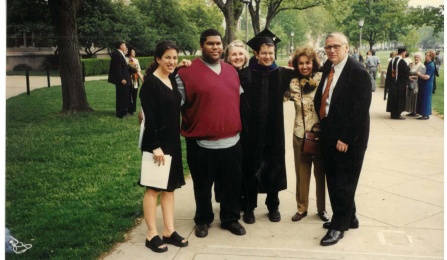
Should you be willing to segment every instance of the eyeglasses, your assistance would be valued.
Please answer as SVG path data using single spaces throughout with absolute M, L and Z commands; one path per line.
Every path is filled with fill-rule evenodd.
M 331 51 L 331 49 L 334 49 L 334 51 L 338 51 L 341 47 L 342 46 L 346 44 L 347 43 L 344 43 L 340 45 L 338 44 L 337 44 L 326 46 L 323 48 L 327 51 Z

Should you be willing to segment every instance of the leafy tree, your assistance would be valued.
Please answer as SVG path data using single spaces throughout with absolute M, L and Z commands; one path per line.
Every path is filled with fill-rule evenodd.
M 180 0 L 181 8 L 186 15 L 190 23 L 195 25 L 197 31 L 197 35 L 187 35 L 193 38 L 188 40 L 190 41 L 185 41 L 185 45 L 183 46 L 183 50 L 187 51 L 191 54 L 195 54 L 199 47 L 199 34 L 205 30 L 209 28 L 213 28 L 222 31 L 223 16 L 219 10 L 216 5 L 208 4 L 202 0 Z
M 196 44 L 197 40 L 197 28 L 194 24 L 190 22 L 185 12 L 181 9 L 176 0 L 133 0 L 132 2 L 140 11 L 146 17 L 144 26 L 147 27 L 152 28 L 150 32 L 151 36 L 149 40 L 146 44 L 150 50 L 153 50 L 157 42 L 163 39 L 167 39 L 175 41 L 180 48 L 181 49 L 190 48 Z
M 7 44 L 17 46 L 18 37 L 26 36 L 23 40 L 23 44 L 29 45 L 29 43 L 34 46 L 36 43 L 43 42 L 39 45 L 51 45 L 53 40 L 53 27 L 51 24 L 51 18 L 48 6 L 48 2 L 44 0 L 23 0 L 19 1 L 15 0 L 7 0 L 7 32 L 8 38 L 12 40 Z M 29 33 L 33 33 L 34 36 L 31 42 L 27 41 Z
M 360 31 L 358 23 L 359 19 L 364 19 L 364 25 L 362 31 L 362 38 L 369 43 L 371 50 L 375 43 L 383 41 L 395 41 L 399 40 L 401 36 L 406 34 L 408 30 L 408 24 L 404 18 L 408 0 L 358 0 L 353 2 L 351 8 L 352 13 L 343 20 L 345 34 L 351 39 L 349 40 L 358 46 L 358 40 L 360 37 Z
M 92 56 L 98 52 L 106 48 L 110 51 L 110 47 L 118 40 L 130 41 L 137 38 L 143 41 L 146 39 L 146 34 L 140 32 L 145 30 L 139 10 L 133 6 L 125 4 L 121 1 L 99 0 L 84 0 L 77 15 L 78 23 L 78 29 L 80 45 L 83 47 L 88 56 Z M 97 46 L 96 50 L 92 48 Z
M 88 104 L 84 84 L 82 80 L 81 62 L 80 62 L 76 14 L 82 0 L 48 0 L 48 2 L 55 28 L 54 34 L 55 34 L 57 41 L 59 56 L 59 63 L 62 91 L 62 95 L 63 103 L 62 112 L 66 113 L 81 112 L 86 112 L 93 111 Z
M 266 21 L 265 28 L 269 28 L 273 20 L 280 12 L 288 10 L 305 10 L 314 7 L 321 6 L 325 4 L 331 0 L 252 0 L 249 5 L 249 8 L 252 19 L 253 27 L 255 34 L 257 34 L 261 31 L 260 27 L 260 23 L 261 3 L 266 6 Z
M 411 7 L 409 11 L 408 20 L 411 24 L 418 26 L 416 27 L 421 27 L 424 25 L 429 26 L 434 28 L 433 33 L 435 36 L 439 33 L 444 31 L 444 5 L 440 5 L 439 7 L 428 6 L 423 8 L 419 7 Z

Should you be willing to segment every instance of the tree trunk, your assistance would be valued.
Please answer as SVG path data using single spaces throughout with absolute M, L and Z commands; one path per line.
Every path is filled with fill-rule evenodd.
M 48 0 L 54 23 L 58 49 L 59 59 L 59 65 L 62 88 L 63 105 L 62 110 L 63 113 L 83 112 L 89 112 L 94 110 L 88 105 L 82 74 L 82 69 L 79 51 L 79 46 L 77 32 L 77 25 L 76 14 L 79 6 L 82 0 Z
M 241 16 L 243 9 L 243 3 L 238 0 L 227 0 L 225 5 L 222 0 L 213 0 L 216 5 L 217 5 L 224 15 L 226 24 L 225 33 L 223 40 L 224 47 L 231 43 L 235 38 L 235 32 L 240 15 Z
M 255 8 L 252 3 L 253 2 L 250 2 L 249 7 L 250 15 L 251 17 L 253 30 L 255 35 L 259 34 L 261 30 L 260 29 L 260 10 L 261 0 L 254 0 L 256 4 Z

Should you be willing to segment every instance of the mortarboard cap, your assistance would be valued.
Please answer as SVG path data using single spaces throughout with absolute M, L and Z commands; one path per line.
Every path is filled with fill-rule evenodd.
M 277 36 L 268 29 L 264 29 L 264 30 L 248 41 L 247 44 L 249 46 L 254 50 L 259 51 L 261 45 L 264 44 L 271 44 L 275 45 L 281 41 Z

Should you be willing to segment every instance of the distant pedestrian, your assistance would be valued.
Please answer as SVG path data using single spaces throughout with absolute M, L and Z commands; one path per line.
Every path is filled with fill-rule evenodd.
M 380 59 L 376 56 L 375 55 L 376 51 L 374 50 L 372 50 L 370 51 L 371 55 L 368 55 L 368 56 L 365 63 L 366 67 L 367 68 L 371 78 L 372 87 L 372 91 L 374 92 L 376 88 L 376 78 L 378 70 L 380 73 L 381 69 L 381 64 Z
M 131 79 L 127 61 L 125 56 L 127 53 L 127 47 L 125 41 L 116 41 L 115 46 L 116 50 L 113 51 L 111 57 L 109 73 L 108 78 L 109 83 L 115 84 L 116 89 L 116 117 L 121 118 L 125 117 L 129 115 L 128 110 L 129 102 L 130 98 L 129 98 L 131 83 Z
M 136 54 L 135 49 L 132 48 L 134 47 L 129 47 L 128 50 L 126 57 L 129 66 L 129 70 L 131 75 L 131 80 L 130 95 L 128 111 L 129 114 L 132 115 L 136 112 L 136 108 L 137 98 L 140 79 L 142 83 L 144 80 L 144 78 L 141 72 L 141 68 L 139 62 L 137 58 L 135 58 Z
M 417 113 L 421 115 L 417 119 L 421 120 L 425 120 L 429 119 L 429 115 L 431 115 L 432 109 L 432 97 L 433 83 L 435 75 L 435 66 L 434 62 L 435 54 L 432 50 L 425 53 L 425 64 L 426 70 L 425 74 L 420 73 L 416 74 L 420 77 L 419 88 L 417 106 Z
M 389 63 L 387 71 L 384 94 L 384 100 L 386 100 L 388 93 L 388 98 L 387 102 L 386 111 L 391 113 L 390 119 L 400 120 L 404 120 L 405 118 L 401 116 L 401 112 L 405 111 L 406 93 L 407 86 L 409 85 L 409 68 L 407 64 L 404 59 L 406 52 L 406 46 L 398 46 L 398 55 L 392 59 Z
M 410 113 L 406 115 L 408 116 L 416 116 L 417 103 L 417 99 L 419 88 L 418 84 L 419 78 L 417 75 L 418 73 L 425 74 L 425 70 L 426 70 L 425 66 L 421 60 L 422 56 L 422 54 L 418 52 L 414 55 L 414 62 L 410 67 L 410 83 L 407 89 L 407 91 L 405 111 L 409 112 Z

